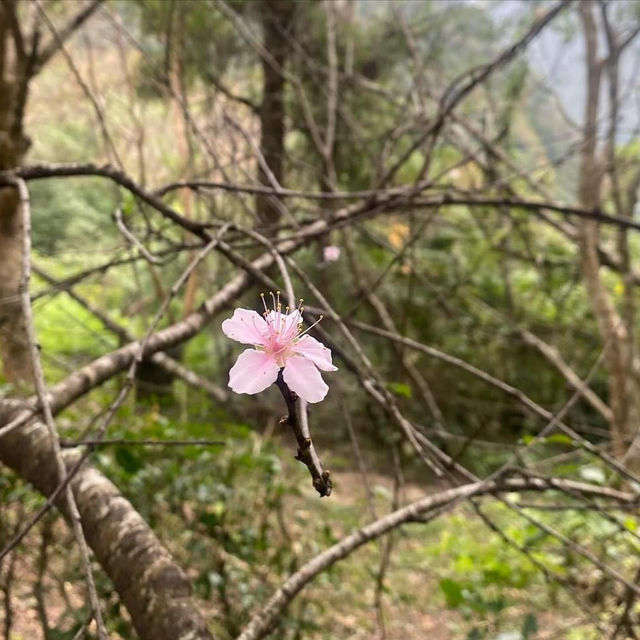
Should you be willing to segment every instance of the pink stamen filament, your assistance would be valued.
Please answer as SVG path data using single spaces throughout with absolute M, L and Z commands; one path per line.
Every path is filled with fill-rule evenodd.
M 281 310 L 280 296 L 280 292 L 279 290 L 276 292 L 277 296 L 277 306 L 276 325 L 278 328 L 279 335 L 280 335 L 281 327 L 281 315 L 282 317 Z

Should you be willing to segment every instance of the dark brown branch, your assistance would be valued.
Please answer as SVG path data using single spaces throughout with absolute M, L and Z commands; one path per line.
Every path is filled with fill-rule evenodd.
M 328 497 L 333 489 L 329 471 L 324 470 L 311 438 L 308 426 L 304 424 L 303 413 L 298 411 L 298 396 L 290 390 L 286 384 L 280 370 L 276 383 L 282 394 L 288 409 L 288 415 L 281 419 L 281 423 L 285 423 L 290 426 L 296 438 L 298 448 L 296 459 L 306 465 L 311 475 L 314 487 L 321 497 Z
M 605 213 L 599 208 L 589 209 L 579 207 L 563 205 L 550 202 L 543 202 L 513 198 L 472 196 L 443 194 L 445 195 L 428 198 L 415 198 L 405 204 L 396 202 L 396 206 L 429 207 L 435 207 L 459 205 L 467 206 L 510 207 L 534 211 L 547 211 L 561 214 L 567 216 L 596 221 L 601 223 L 615 225 L 625 228 L 640 230 L 640 223 L 625 217 L 612 215 Z
M 116 445 L 137 446 L 223 446 L 227 444 L 223 441 L 217 440 L 158 440 L 140 439 L 140 440 L 121 438 L 104 438 L 102 439 L 88 439 L 76 441 L 71 441 L 63 439 L 60 440 L 60 446 L 64 448 L 73 448 L 81 446 L 112 446 Z
M 3 8 L 7 19 L 14 43 L 18 65 L 23 65 L 26 55 L 24 43 L 24 39 L 16 13 L 16 3 L 8 0 L 2 0 Z
M 270 195 L 282 198 L 299 198 L 311 200 L 317 200 L 340 201 L 350 199 L 365 199 L 379 196 L 398 195 L 406 193 L 407 187 L 376 190 L 336 191 L 307 191 L 282 188 L 276 189 L 269 186 L 199 180 L 185 180 L 166 184 L 153 192 L 154 196 L 161 197 L 174 190 L 182 188 L 188 188 L 195 191 L 202 190 L 217 190 L 258 195 Z M 420 186 L 424 189 L 431 188 L 431 184 L 424 184 Z
M 64 25 L 57 31 L 57 37 L 53 37 L 48 43 L 43 46 L 37 57 L 36 67 L 36 71 L 40 69 L 58 52 L 65 41 L 69 39 L 82 24 L 97 10 L 104 0 L 91 0 L 75 15 Z
M 215 188 L 252 193 L 267 193 L 283 197 L 313 197 L 319 199 L 348 199 L 354 197 L 367 201 L 358 205 L 363 213 L 380 213 L 388 208 L 405 207 L 427 208 L 458 205 L 495 207 L 505 206 L 534 211 L 548 211 L 571 217 L 587 219 L 631 229 L 640 230 L 640 223 L 625 217 L 608 214 L 597 208 L 589 209 L 549 202 L 503 197 L 484 197 L 471 194 L 458 194 L 444 193 L 421 198 L 415 197 L 431 185 L 427 182 L 399 189 L 376 190 L 347 193 L 316 193 L 300 192 L 281 189 L 263 189 L 253 186 L 244 186 L 225 183 L 194 183 L 188 182 L 168 185 L 170 187 L 206 185 Z M 207 225 L 189 220 L 161 200 L 158 194 L 166 193 L 164 188 L 152 192 L 146 191 L 125 173 L 109 165 L 81 164 L 41 164 L 22 167 L 10 172 L 0 172 L 0 184 L 10 184 L 13 178 L 18 177 L 27 181 L 57 177 L 101 176 L 109 179 L 139 198 L 169 219 L 202 239 L 211 240 L 206 231 Z M 353 218 L 355 211 L 347 207 L 332 214 L 335 222 L 345 217 Z
M 236 94 L 225 85 L 222 82 L 216 75 L 211 72 L 207 72 L 206 77 L 207 81 L 221 92 L 225 96 L 231 100 L 247 106 L 254 114 L 258 113 L 260 106 L 247 97 Z
M 130 177 L 122 171 L 110 165 L 80 164 L 55 165 L 42 164 L 18 168 L 13 172 L 0 173 L 0 182 L 11 183 L 11 176 L 22 178 L 28 181 L 53 177 L 98 176 L 108 178 L 134 195 L 144 202 L 157 210 L 163 215 L 185 229 L 206 240 L 210 239 L 204 230 L 204 226 L 183 216 L 140 186 Z

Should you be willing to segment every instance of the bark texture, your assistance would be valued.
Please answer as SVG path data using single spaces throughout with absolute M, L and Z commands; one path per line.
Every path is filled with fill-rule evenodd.
M 79 7 L 78 11 L 60 28 L 57 34 L 40 46 L 40 29 L 29 29 L 31 36 L 27 37 L 26 31 L 20 23 L 18 0 L 1 0 L 0 5 L 0 172 L 20 167 L 31 142 L 24 131 L 24 117 L 28 99 L 30 82 L 39 70 L 59 51 L 63 44 L 96 10 L 103 0 L 90 0 Z M 0 358 L 4 375 L 8 381 L 20 385 L 33 382 L 33 373 L 26 334 L 26 327 L 19 299 L 23 240 L 23 225 L 18 196 L 14 187 L 0 187 Z
M 15 187 L 0 188 L 0 358 L 6 380 L 15 384 L 28 383 L 33 380 L 33 375 L 26 336 L 26 328 L 20 304 L 19 287 L 21 278 L 22 250 L 22 218 Z M 0 149 L 0 164 L 4 165 L 6 158 L 4 149 Z
M 285 34 L 290 33 L 293 25 L 296 3 L 289 0 L 265 0 L 261 5 L 264 47 L 271 57 L 262 59 L 263 79 L 263 95 L 260 110 L 261 137 L 260 150 L 271 176 L 260 163 L 258 170 L 258 183 L 274 188 L 273 179 L 281 186 L 284 168 L 285 106 L 284 102 L 285 84 L 284 70 L 291 47 Z M 277 224 L 280 214 L 278 203 L 273 196 L 260 196 L 256 198 L 257 215 L 260 223 L 265 229 L 269 229 Z
M 579 229 L 581 268 L 588 294 L 604 345 L 604 356 L 608 374 L 609 404 L 612 414 L 610 423 L 614 454 L 619 459 L 627 459 L 632 469 L 637 469 L 640 459 L 636 451 L 632 457 L 628 457 L 629 444 L 633 439 L 638 428 L 639 405 L 638 390 L 634 377 L 631 358 L 634 326 L 627 326 L 617 311 L 601 277 L 599 251 L 600 237 L 598 221 L 593 220 L 582 220 Z M 585 43 L 586 59 L 586 79 L 587 91 L 585 107 L 583 139 L 581 151 L 578 191 L 579 205 L 586 210 L 596 210 L 600 208 L 602 185 L 606 165 L 599 156 L 597 147 L 598 121 L 602 82 L 603 61 L 598 58 L 598 29 L 593 14 L 593 3 L 583 2 L 579 7 Z
M 71 485 L 81 517 L 85 537 L 96 558 L 112 581 L 123 603 L 129 612 L 138 635 L 143 640 L 213 640 L 205 623 L 191 594 L 190 584 L 184 572 L 175 562 L 148 525 L 131 504 L 108 479 L 86 463 L 73 479 Z M 0 460 L 47 497 L 56 487 L 57 476 L 52 444 L 46 427 L 37 420 L 0 438 Z M 65 452 L 66 468 L 72 467 L 80 454 L 76 451 Z M 62 492 L 56 505 L 66 516 L 66 502 Z M 0 414 L 0 423 L 6 423 L 11 416 Z
M 5 378 L 12 383 L 31 382 L 33 378 L 25 325 L 19 297 L 19 288 L 21 277 L 22 251 L 22 218 L 17 191 L 14 187 L 1 187 L 0 192 L 0 357 Z M 6 72 L 0 79 L 0 170 L 4 171 L 19 166 L 28 147 L 28 140 L 23 137 L 20 123 L 15 121 L 17 92 L 15 79 Z M 0 3 L 0 23 L 6 16 L 6 10 Z

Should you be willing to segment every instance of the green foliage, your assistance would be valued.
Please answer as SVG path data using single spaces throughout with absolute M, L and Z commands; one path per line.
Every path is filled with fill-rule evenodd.
M 142 60 L 137 70 L 137 87 L 143 97 L 162 97 L 169 81 L 168 77 L 175 62 L 169 59 L 168 55 L 175 56 L 187 84 L 199 79 L 209 82 L 214 78 L 221 78 L 237 57 L 246 58 L 246 49 L 233 26 L 220 11 L 213 9 L 211 5 L 197 0 L 136 0 L 140 10 L 142 31 L 150 38 L 151 55 Z M 255 4 L 232 0 L 228 4 L 234 10 L 245 14 L 245 18 L 250 17 L 255 8 Z
M 283 473 L 280 452 L 272 445 L 267 445 L 246 426 L 229 422 L 225 412 L 212 410 L 204 404 L 198 412 L 193 403 L 188 422 L 177 421 L 152 406 L 146 413 L 125 408 L 120 411 L 111 431 L 113 437 L 131 439 L 190 439 L 205 438 L 224 441 L 220 446 L 138 447 L 123 445 L 102 449 L 96 461 L 134 500 L 137 508 L 156 530 L 165 532 L 166 542 L 192 567 L 198 567 L 195 585 L 201 597 L 223 603 L 224 614 L 220 615 L 218 632 L 223 634 L 237 628 L 241 620 L 268 594 L 270 587 L 256 579 L 261 566 L 272 584 L 288 572 L 297 555 L 291 546 L 290 535 L 281 523 L 285 500 L 299 494 L 289 475 Z M 297 468 L 293 478 L 299 479 L 301 474 Z M 294 526 L 290 521 L 285 528 Z
M 97 357 L 106 349 L 114 349 L 117 345 L 117 341 L 110 332 L 105 330 L 101 322 L 92 314 L 74 301 L 67 298 L 65 294 L 60 294 L 53 297 L 42 299 L 35 307 L 35 323 L 42 349 L 49 353 L 54 353 L 59 357 L 69 358 L 78 362 L 87 357 Z
M 34 182 L 30 189 L 31 195 L 33 238 L 33 247 L 43 254 L 51 255 L 66 248 L 81 246 L 87 237 L 95 237 L 94 248 L 98 249 L 108 239 L 113 239 L 115 235 L 110 213 L 116 206 L 116 193 L 108 183 L 101 179 L 90 178 L 86 179 L 46 180 Z

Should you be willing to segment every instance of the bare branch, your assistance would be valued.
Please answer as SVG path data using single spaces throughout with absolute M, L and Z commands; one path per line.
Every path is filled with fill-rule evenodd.
M 63 45 L 77 30 L 81 26 L 91 17 L 105 0 L 89 0 L 76 15 L 72 16 L 67 23 L 57 30 L 57 35 L 52 37 L 50 41 L 44 45 L 38 53 L 36 70 L 40 69 L 60 50 Z
M 66 469 L 61 453 L 59 438 L 50 407 L 33 320 L 29 292 L 31 253 L 31 221 L 29 195 L 25 182 L 19 179 L 16 184 L 19 193 L 23 228 L 23 273 L 21 285 L 22 309 L 25 320 L 32 362 L 32 368 L 39 401 L 52 445 L 59 483 L 65 483 Z M 79 511 L 71 487 L 67 485 L 65 491 L 65 498 L 69 517 L 74 535 L 80 551 L 93 616 L 96 623 L 100 640 L 107 640 L 108 636 L 102 616 L 102 612 L 95 585 L 88 548 Z
M 365 544 L 406 523 L 415 521 L 428 522 L 445 511 L 450 505 L 477 495 L 490 495 L 515 491 L 548 491 L 556 487 L 595 497 L 600 497 L 631 505 L 636 504 L 636 498 L 633 494 L 621 492 L 612 489 L 566 480 L 557 480 L 551 483 L 541 479 L 526 478 L 497 481 L 472 483 L 431 495 L 391 513 L 355 532 L 313 558 L 285 581 L 261 610 L 255 613 L 238 638 L 238 640 L 259 640 L 270 633 L 282 612 L 304 587 L 321 573 Z
M 282 394 L 288 409 L 288 415 L 281 419 L 281 423 L 285 423 L 290 426 L 296 438 L 298 448 L 296 459 L 303 463 L 308 468 L 313 480 L 313 485 L 321 497 L 331 496 L 332 484 L 329 471 L 323 469 L 320 459 L 313 444 L 306 418 L 306 410 L 298 411 L 299 403 L 304 402 L 293 393 L 285 383 L 280 371 L 276 383 Z
M 388 170 L 380 181 L 381 185 L 388 184 L 394 176 L 415 150 L 419 148 L 429 137 L 435 138 L 443 127 L 449 115 L 459 103 L 494 72 L 506 64 L 528 46 L 528 45 L 559 13 L 570 5 L 571 0 L 561 0 L 535 21 L 525 35 L 501 53 L 491 62 L 466 72 L 452 82 L 441 98 L 437 115 L 430 125 Z
M 166 353 L 159 352 L 151 355 L 151 360 L 168 372 L 182 379 L 188 384 L 207 393 L 218 402 L 223 403 L 228 400 L 228 393 L 207 379 L 192 371 Z M 70 287 L 65 287 L 66 293 L 79 304 L 100 320 L 104 326 L 117 336 L 124 343 L 136 341 L 134 336 L 123 327 L 116 323 L 106 314 L 98 309 L 87 300 L 78 294 Z M 57 287 L 61 284 L 40 268 L 33 266 L 33 271 L 48 282 Z

